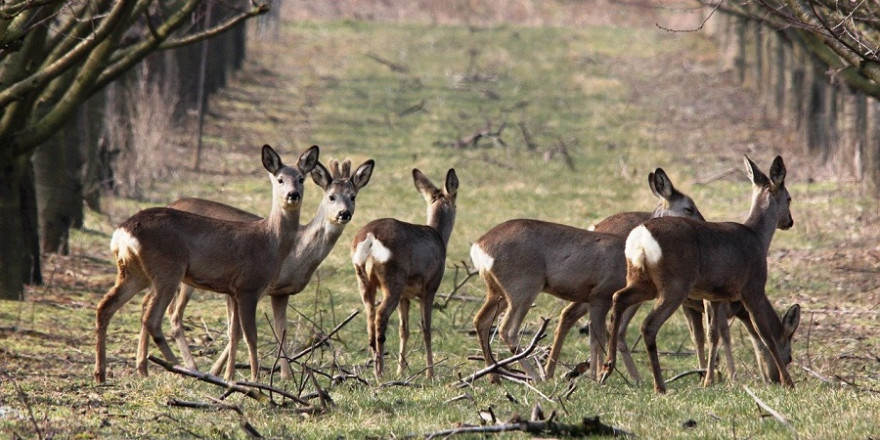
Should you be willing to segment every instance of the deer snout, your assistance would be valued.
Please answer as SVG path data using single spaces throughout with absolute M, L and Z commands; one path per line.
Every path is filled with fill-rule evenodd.
M 301 195 L 299 191 L 291 191 L 287 193 L 286 198 L 286 203 L 290 204 L 294 204 L 299 202 L 301 199 Z
M 352 213 L 350 210 L 346 209 L 337 213 L 336 218 L 337 223 L 341 223 L 344 224 L 348 222 L 352 219 Z
M 785 219 L 778 225 L 780 230 L 787 230 L 794 226 L 794 221 L 792 217 L 790 215 L 789 217 Z

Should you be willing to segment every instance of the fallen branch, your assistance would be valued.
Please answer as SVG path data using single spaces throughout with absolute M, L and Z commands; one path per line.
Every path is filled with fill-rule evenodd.
M 210 374 L 187 369 L 183 367 L 175 365 L 151 355 L 147 358 L 152 362 L 161 366 L 170 372 L 194 378 L 201 381 L 226 388 L 226 396 L 235 391 L 260 402 L 276 406 L 277 404 L 265 394 L 260 391 L 261 389 L 276 393 L 293 401 L 306 406 L 298 410 L 305 412 L 314 412 L 315 410 L 309 403 L 283 390 L 263 384 L 246 382 L 228 382 L 221 378 Z
M 299 359 L 308 354 L 325 343 L 336 333 L 353 319 L 359 312 L 359 310 L 355 310 L 345 319 L 327 334 L 310 346 L 293 356 L 287 359 L 290 362 L 294 362 Z
M 797 439 L 797 434 L 792 426 L 783 416 L 761 400 L 748 386 L 744 385 L 743 384 L 743 388 L 747 393 L 756 403 L 760 408 L 769 414 L 781 423 L 786 426 L 794 433 Z
M 512 356 L 497 362 L 490 366 L 476 372 L 464 379 L 459 379 L 459 387 L 467 387 L 477 379 L 488 374 L 495 372 L 499 372 L 502 367 L 511 364 L 529 356 L 536 347 L 539 340 L 545 336 L 545 332 L 550 320 L 546 318 L 542 318 L 542 323 L 539 329 L 535 334 L 526 349 L 517 353 Z
M 694 180 L 693 184 L 698 186 L 705 185 L 724 178 L 739 171 L 739 168 L 734 167 L 715 174 L 702 179 Z
M 601 423 L 598 416 L 590 418 L 585 416 L 579 424 L 567 424 L 551 420 L 543 421 L 514 420 L 509 423 L 486 426 L 465 426 L 434 432 L 424 436 L 429 439 L 446 437 L 459 434 L 497 433 L 519 431 L 535 435 L 550 436 L 583 437 L 599 435 L 624 436 L 628 434 L 620 429 Z
M 218 401 L 212 403 L 202 402 L 183 401 L 176 399 L 170 399 L 166 404 L 173 407 L 200 409 L 231 410 L 238 414 L 240 418 L 240 425 L 249 437 L 259 439 L 264 438 L 249 422 L 246 418 L 243 411 L 237 406 Z
M 435 308 L 439 306 L 439 310 L 445 308 L 459 290 L 473 277 L 479 274 L 478 270 L 471 269 L 465 261 L 461 261 L 461 266 L 454 264 L 453 290 L 446 296 L 445 301 L 441 304 L 435 304 Z M 459 272 L 462 268 L 465 273 L 464 279 L 459 282 Z
M 690 375 L 697 374 L 699 375 L 701 379 L 705 376 L 706 369 L 695 369 L 680 373 L 665 381 L 667 384 L 683 378 Z
M 395 72 L 402 73 L 409 73 L 408 67 L 395 63 L 380 56 L 371 52 L 370 52 L 365 55 L 369 58 L 387 67 Z

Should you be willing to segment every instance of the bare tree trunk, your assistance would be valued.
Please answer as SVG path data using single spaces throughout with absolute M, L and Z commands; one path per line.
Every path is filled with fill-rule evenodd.
M 0 176 L 0 299 L 13 300 L 23 300 L 23 284 L 38 284 L 42 283 L 36 222 L 36 206 L 33 185 L 33 177 L 29 157 L 25 156 L 17 156 L 1 170 Z

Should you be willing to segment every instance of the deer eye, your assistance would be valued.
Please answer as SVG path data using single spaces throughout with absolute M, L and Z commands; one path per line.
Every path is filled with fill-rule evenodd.
M 277 180 L 277 181 L 279 184 L 283 184 L 284 182 L 283 178 L 281 177 L 280 176 Z
M 356 196 L 354 195 L 351 196 L 351 201 L 355 201 Z
M 304 182 L 304 177 L 300 177 L 298 180 L 299 185 L 300 184 L 303 184 Z
M 329 198 L 329 200 L 335 202 L 336 200 L 336 196 L 334 195 L 330 195 Z
M 689 214 L 693 214 L 694 212 L 693 208 L 688 207 L 684 209 L 685 213 Z

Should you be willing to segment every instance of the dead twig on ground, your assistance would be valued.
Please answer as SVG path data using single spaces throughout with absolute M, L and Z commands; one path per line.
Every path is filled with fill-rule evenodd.
M 519 127 L 526 145 L 527 150 L 532 151 L 537 151 L 538 145 L 534 141 L 532 136 L 529 130 L 524 121 L 520 121 L 517 125 Z
M 297 403 L 305 405 L 309 405 L 307 402 L 283 390 L 263 384 L 244 382 L 228 382 L 217 376 L 187 369 L 180 366 L 170 364 L 169 362 L 151 355 L 148 359 L 152 362 L 166 369 L 167 371 L 186 376 L 191 377 L 204 382 L 223 387 L 227 389 L 227 393 L 236 392 L 240 393 L 259 402 L 276 405 L 268 396 L 260 391 L 261 389 L 276 393 Z M 307 406 L 303 411 L 313 411 L 313 407 Z
M 491 373 L 502 373 L 502 367 L 516 362 L 529 356 L 536 347 L 539 340 L 545 338 L 545 332 L 550 320 L 546 318 L 542 318 L 542 323 L 539 329 L 535 334 L 526 349 L 517 353 L 512 356 L 497 362 L 490 366 L 476 372 L 464 379 L 460 378 L 458 384 L 459 387 L 467 387 L 477 379 Z
M 787 419 L 760 399 L 748 386 L 743 385 L 743 388 L 750 397 L 755 401 L 759 408 L 769 414 L 773 417 L 778 421 L 790 429 L 796 438 L 799 438 L 797 433 Z
M 579 423 L 573 424 L 568 424 L 556 421 L 554 412 L 546 419 L 536 419 L 536 417 L 544 417 L 540 409 L 532 410 L 533 420 L 525 420 L 517 416 L 505 423 L 477 426 L 464 426 L 433 432 L 424 436 L 428 439 L 444 438 L 460 434 L 488 434 L 518 431 L 541 436 L 585 437 L 598 435 L 625 436 L 631 435 L 625 431 L 615 427 L 601 423 L 598 416 L 592 417 L 583 417 Z M 491 419 L 495 419 L 493 413 Z
M 359 312 L 359 310 L 355 310 L 346 318 L 327 334 L 307 348 L 287 359 L 290 362 L 294 362 L 299 359 L 308 354 L 325 343 L 336 333 L 353 319 Z
M 398 73 L 409 73 L 409 69 L 405 66 L 400 64 L 395 63 L 380 56 L 371 52 L 369 52 L 365 55 L 369 58 L 387 67 L 391 70 Z
M 688 376 L 696 374 L 699 375 L 700 379 L 704 377 L 706 373 L 706 369 L 693 369 L 680 373 L 665 381 L 668 384 Z
M 461 266 L 458 264 L 453 264 L 454 269 L 453 286 L 452 290 L 446 297 L 442 304 L 435 304 L 434 307 L 441 309 L 445 308 L 455 295 L 472 277 L 476 276 L 479 272 L 475 269 L 471 269 L 465 261 L 461 261 Z M 464 269 L 465 276 L 459 283 L 459 272 Z
M 211 403 L 203 402 L 184 401 L 177 399 L 170 399 L 166 404 L 173 407 L 200 409 L 231 410 L 240 416 L 240 426 L 250 438 L 264 438 L 249 422 L 240 407 L 219 401 L 215 401 Z

